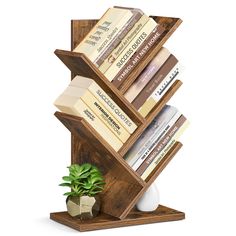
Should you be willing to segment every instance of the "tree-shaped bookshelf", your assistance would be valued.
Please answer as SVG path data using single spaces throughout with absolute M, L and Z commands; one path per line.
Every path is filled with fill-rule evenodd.
M 126 163 L 123 157 L 136 141 L 177 90 L 181 86 L 182 82 L 178 80 L 171 86 L 167 92 L 151 111 L 146 118 L 142 117 L 132 104 L 127 101 L 123 95 L 141 72 L 152 59 L 175 30 L 182 22 L 179 18 L 161 17 L 151 17 L 158 23 L 164 26 L 165 31 L 139 64 L 131 73 L 119 90 L 110 82 L 104 76 L 84 54 L 76 53 L 71 51 L 57 50 L 54 52 L 61 60 L 72 71 L 72 78 L 76 75 L 81 75 L 95 80 L 112 98 L 138 126 L 138 127 L 118 152 L 115 152 L 111 146 L 105 141 L 95 129 L 82 118 L 56 111 L 55 116 L 68 128 L 72 135 L 71 142 L 71 163 L 76 163 L 80 164 L 86 162 L 91 163 L 99 167 L 105 178 L 106 186 L 101 196 L 102 202 L 101 214 L 97 217 L 91 220 L 82 221 L 71 217 L 67 212 L 58 212 L 50 214 L 50 218 L 60 223 L 64 224 L 80 231 L 83 231 L 124 226 L 176 220 L 184 219 L 184 213 L 164 206 L 159 206 L 156 211 L 148 213 L 140 212 L 135 209 L 135 205 L 140 198 L 182 146 L 179 142 L 175 144 L 145 181 Z M 71 20 L 71 49 L 73 50 L 76 46 L 97 22 L 97 20 Z

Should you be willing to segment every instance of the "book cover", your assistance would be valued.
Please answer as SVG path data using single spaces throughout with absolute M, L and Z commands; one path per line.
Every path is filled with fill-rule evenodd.
M 119 151 L 119 150 L 123 145 L 123 144 L 107 127 L 95 114 L 82 100 L 75 97 L 73 97 L 65 95 L 62 95 L 58 97 L 54 103 L 54 104 L 57 108 L 63 112 L 84 118 L 101 136 L 115 151 Z
M 170 55 L 170 53 L 166 48 L 162 47 L 159 52 L 158 52 L 154 58 L 146 67 L 134 82 L 126 92 L 124 95 L 127 100 L 131 103 L 135 98 L 142 90 L 157 72 L 164 63 L 168 58 Z
M 105 73 L 107 70 L 118 57 L 125 49 L 126 47 L 130 42 L 137 34 L 143 27 L 147 22 L 149 19 L 150 18 L 146 15 L 143 15 L 140 19 L 126 35 L 122 40 L 104 60 L 104 62 L 99 66 L 99 70 L 103 73 Z
M 100 53 L 107 45 L 118 33 L 127 22 L 132 16 L 132 12 L 130 10 L 118 8 L 109 8 L 107 11 L 98 22 L 86 36 L 76 48 L 75 46 L 74 52 L 84 53 L 93 63 L 96 58 L 97 58 Z
M 179 63 L 177 63 L 171 70 L 168 74 L 160 83 L 153 92 L 147 99 L 143 105 L 141 106 L 139 110 L 138 110 L 143 117 L 146 117 L 148 114 L 157 103 L 165 94 L 172 85 L 177 79 L 181 71 L 181 67 Z
M 124 158 L 129 165 L 132 166 L 142 154 L 146 151 L 147 147 L 151 145 L 150 139 L 152 141 L 154 136 L 159 133 L 163 126 L 167 124 L 173 117 L 178 112 L 176 108 L 168 105 L 165 105 L 165 106 L 161 111 L 154 119 L 151 123 L 145 130 L 138 139 L 128 152 L 126 154 Z
M 181 113 L 178 111 L 173 117 L 162 126 L 160 132 L 159 132 L 151 139 L 150 139 L 148 144 L 144 150 L 144 152 L 139 155 L 137 159 L 133 165 L 132 164 L 132 169 L 135 170 L 136 170 L 141 166 L 143 162 L 157 145 L 159 144 L 161 139 L 166 135 L 175 124 L 181 116 Z
M 83 88 L 87 88 L 97 99 L 119 122 L 130 134 L 134 132 L 136 130 L 137 126 L 115 102 L 111 99 L 108 95 L 94 80 L 81 76 L 77 76 L 70 82 L 70 86 L 74 86 Z
M 134 54 L 141 46 L 142 44 L 152 31 L 153 31 L 157 24 L 153 19 L 149 18 L 149 20 L 148 21 L 135 37 L 133 39 L 126 48 L 113 63 L 109 68 L 104 74 L 106 78 L 110 81 L 114 80 L 113 79 L 119 72 L 123 67 L 125 64 Z
M 110 54 L 127 34 L 135 24 L 139 21 L 143 14 L 143 13 L 141 10 L 137 9 L 130 9 L 133 15 L 132 16 L 126 23 L 115 37 L 109 43 L 99 55 L 95 60 L 94 63 L 97 67 L 100 67 L 104 62 Z M 123 9 L 122 7 L 121 9 Z
M 126 129 L 113 117 L 110 113 L 96 98 L 88 89 L 84 88 L 76 87 L 72 86 L 68 86 L 64 92 L 63 93 L 64 95 L 76 97 L 81 99 L 95 114 L 97 116 L 104 122 L 107 126 L 121 141 L 123 144 L 130 136 L 130 135 Z
M 171 54 L 170 56 L 160 69 L 147 84 L 144 88 L 139 94 L 133 101 L 132 103 L 137 110 L 144 104 L 147 99 L 161 82 L 168 74 L 175 65 L 177 64 L 178 60 Z
M 153 160 L 152 162 L 148 164 L 148 166 L 145 170 L 141 176 L 141 177 L 143 180 L 147 179 L 148 176 L 153 172 L 160 162 L 174 145 L 179 138 L 183 133 L 185 131 L 189 124 L 188 120 L 186 120 L 183 124 L 177 131 L 171 139 L 170 138 L 168 142 L 165 146 L 160 152 L 155 152 L 149 157 Z
M 160 35 L 164 32 L 164 28 L 160 25 L 157 25 L 150 35 L 148 37 L 142 44 L 140 47 L 131 58 L 114 78 L 112 81 L 113 84 L 118 88 L 120 88 L 121 85 L 124 81 L 138 64 L 144 57 L 148 52 L 155 44 L 158 39 L 159 39 Z

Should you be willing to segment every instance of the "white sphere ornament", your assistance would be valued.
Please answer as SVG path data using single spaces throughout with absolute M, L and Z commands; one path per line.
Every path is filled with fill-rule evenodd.
M 137 201 L 136 207 L 139 211 L 148 212 L 155 211 L 159 205 L 160 201 L 160 197 L 158 189 L 155 183 L 153 183 L 147 190 L 143 195 L 138 202 Z

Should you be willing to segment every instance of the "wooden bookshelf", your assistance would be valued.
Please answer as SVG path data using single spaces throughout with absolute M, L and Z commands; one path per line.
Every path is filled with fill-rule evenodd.
M 135 108 L 123 95 L 146 66 L 153 58 L 165 42 L 180 24 L 182 21 L 177 18 L 161 17 L 153 16 L 154 20 L 163 25 L 166 30 L 145 57 L 128 77 L 124 84 L 118 89 L 110 82 L 105 77 L 84 54 L 61 50 L 56 50 L 55 53 L 66 66 L 71 70 L 72 78 L 76 75 L 80 75 L 94 79 L 112 98 L 137 125 L 138 127 L 118 152 L 115 152 L 113 148 L 107 143 L 93 127 L 82 118 L 56 111 L 55 115 L 65 126 L 71 133 L 71 163 L 76 163 L 81 164 L 87 162 L 91 163 L 99 167 L 105 178 L 106 185 L 104 190 L 101 195 L 102 205 L 101 214 L 97 217 L 90 221 L 83 222 L 77 219 L 71 217 L 65 212 L 51 213 L 50 218 L 60 223 L 64 224 L 80 231 L 100 229 L 158 222 L 169 221 L 184 219 L 184 213 L 163 206 L 159 206 L 155 212 L 147 213 L 139 212 L 134 208 L 136 203 L 182 146 L 179 142 L 175 144 L 145 181 L 129 166 L 123 158 L 126 153 L 130 149 L 140 136 L 182 84 L 182 82 L 178 80 L 171 86 L 167 92 L 144 119 Z M 95 24 L 98 20 L 71 20 L 71 49 L 73 49 L 84 37 Z

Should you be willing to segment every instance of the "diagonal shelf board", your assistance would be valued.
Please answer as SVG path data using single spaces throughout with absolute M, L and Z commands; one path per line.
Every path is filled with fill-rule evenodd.
M 130 104 L 124 97 L 120 91 L 109 81 L 104 76 L 93 64 L 84 54 L 72 52 L 70 51 L 60 50 L 56 49 L 55 53 L 64 64 L 75 74 L 84 76 L 92 79 L 108 94 L 112 97 L 112 98 L 124 111 L 136 124 L 144 123 L 144 119 L 133 106 L 130 106 Z
M 151 178 L 149 178 L 146 180 L 147 182 L 144 188 L 140 191 L 136 197 L 136 198 L 126 209 L 123 213 L 123 217 L 122 219 L 126 217 L 135 205 L 140 198 L 146 191 L 148 188 L 155 180 L 158 176 L 164 169 L 167 165 L 173 158 L 175 156 L 182 146 L 183 145 L 179 142 L 176 142 L 174 146 L 170 149 L 159 164 L 154 170 L 151 174 Z
M 111 216 L 103 213 L 93 219 L 84 221 L 72 217 L 66 212 L 59 212 L 51 213 L 50 216 L 51 219 L 59 223 L 63 224 L 81 232 L 102 229 L 114 228 L 121 227 L 152 223 L 172 221 L 181 220 L 185 218 L 185 214 L 182 212 L 166 207 L 162 205 L 158 205 L 160 206 L 153 212 L 149 212 L 147 213 L 138 211 L 134 208 L 125 219 L 121 220 Z
M 82 141 L 88 144 L 86 148 L 92 154 L 82 153 L 81 163 L 86 162 L 95 164 L 98 168 L 102 170 L 105 177 L 106 187 L 101 197 L 102 201 L 102 210 L 103 212 L 114 216 L 119 218 L 122 217 L 123 213 L 130 204 L 136 199 L 138 194 L 144 187 L 146 183 L 139 177 L 137 173 L 133 171 L 121 156 L 112 149 L 108 143 L 98 134 L 96 130 L 91 127 L 83 118 L 78 117 L 59 112 L 56 112 L 55 115 L 71 132 L 75 136 L 77 136 Z
M 82 163 L 86 161 L 97 165 L 102 170 L 106 169 L 104 173 L 107 187 L 102 195 L 103 207 L 102 211 L 113 216 L 123 219 L 127 216 L 130 211 L 149 186 L 155 179 L 156 172 L 148 183 L 142 180 L 129 166 L 120 155 L 113 150 L 103 139 L 83 118 L 59 112 L 56 112 L 55 115 L 75 136 L 79 136 L 80 140 L 84 140 L 87 145 L 84 149 L 88 150 L 92 153 L 89 155 L 83 151 L 81 154 L 80 160 Z M 182 146 L 178 143 L 162 158 L 166 161 L 161 162 L 155 170 L 159 174 Z M 97 151 L 91 151 L 91 148 L 95 150 Z M 79 153 L 82 150 L 78 150 Z
M 150 112 L 146 118 L 145 122 L 136 129 L 135 131 L 129 138 L 119 151 L 120 156 L 124 156 L 127 152 L 133 145 L 141 135 L 148 126 L 162 109 L 165 105 L 175 93 L 179 88 L 182 84 L 183 83 L 179 80 L 176 80 L 172 86 L 170 87 L 166 93 L 161 99 Z
M 125 80 L 119 89 L 123 94 L 125 93 L 138 76 L 148 64 L 155 56 L 159 50 L 160 50 L 163 45 L 169 38 L 179 26 L 182 22 L 183 21 L 179 18 L 165 17 L 157 16 L 149 16 L 151 17 L 159 24 L 163 26 L 165 30 L 161 35 L 160 37 L 151 48 L 148 52 L 142 59 L 135 68 Z

